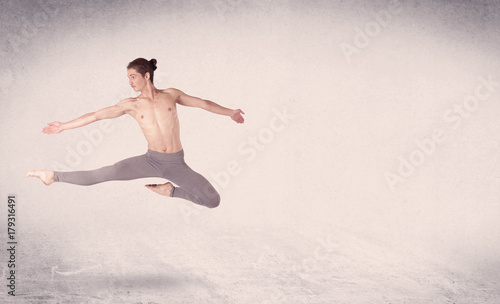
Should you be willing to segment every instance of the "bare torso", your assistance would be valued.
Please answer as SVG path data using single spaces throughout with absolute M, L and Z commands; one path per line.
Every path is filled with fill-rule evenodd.
M 140 96 L 128 99 L 127 104 L 128 112 L 138 123 L 148 143 L 148 149 L 163 153 L 174 153 L 183 149 L 180 140 L 180 127 L 177 113 L 176 102 L 176 96 L 168 90 L 159 90 L 153 99 Z

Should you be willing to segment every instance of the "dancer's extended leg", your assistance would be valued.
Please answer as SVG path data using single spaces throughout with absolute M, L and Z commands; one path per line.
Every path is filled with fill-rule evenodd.
M 120 161 L 113 165 L 90 171 L 56 172 L 41 170 L 27 172 L 27 176 L 32 176 L 39 177 L 45 184 L 49 185 L 53 182 L 63 182 L 86 186 L 113 180 L 129 180 L 150 177 L 159 177 L 167 179 L 178 185 L 178 187 L 174 187 L 170 182 L 160 185 L 146 185 L 147 188 L 161 195 L 182 198 L 203 206 L 211 208 L 217 207 L 220 202 L 220 196 L 207 179 L 200 174 L 191 169 L 184 161 L 184 154 L 182 150 L 178 152 L 169 154 L 152 151 L 149 150 L 145 155 L 137 156 Z
M 99 169 L 87 171 L 59 172 L 54 172 L 54 182 L 63 182 L 80 185 L 84 185 L 86 186 L 113 180 L 130 180 L 148 177 L 160 177 L 157 170 L 150 163 L 145 155 L 141 155 L 123 160 L 114 164 L 114 165 L 103 167 Z

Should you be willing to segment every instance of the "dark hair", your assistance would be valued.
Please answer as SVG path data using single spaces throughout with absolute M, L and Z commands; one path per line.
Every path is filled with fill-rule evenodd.
M 155 59 L 147 60 L 143 58 L 137 58 L 129 63 L 127 67 L 127 69 L 133 68 L 134 69 L 144 77 L 147 72 L 149 72 L 151 82 L 153 83 L 154 76 L 154 72 L 157 68 L 157 60 Z

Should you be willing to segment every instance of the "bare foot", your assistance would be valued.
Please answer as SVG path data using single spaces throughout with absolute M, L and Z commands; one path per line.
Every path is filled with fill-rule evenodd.
M 54 173 L 53 171 L 43 170 L 31 170 L 26 173 L 25 177 L 38 177 L 44 184 L 49 185 L 53 183 L 54 181 Z
M 145 187 L 146 187 L 154 192 L 155 192 L 161 195 L 168 196 L 170 197 L 171 193 L 171 192 L 174 188 L 174 187 L 171 182 L 167 182 L 167 183 L 159 185 L 157 184 L 153 184 L 145 185 Z

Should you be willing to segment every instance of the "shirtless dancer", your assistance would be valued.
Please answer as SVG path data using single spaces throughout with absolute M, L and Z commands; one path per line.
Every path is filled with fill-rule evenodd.
M 131 115 L 138 123 L 148 143 L 148 150 L 145 154 L 123 160 L 113 165 L 90 171 L 61 172 L 44 170 L 35 170 L 27 172 L 26 176 L 38 177 L 47 185 L 57 182 L 63 182 L 81 185 L 90 185 L 113 180 L 129 180 L 150 177 L 160 177 L 172 181 L 159 185 L 145 185 L 151 190 L 165 196 L 182 198 L 210 208 L 218 207 L 220 200 L 220 196 L 206 178 L 192 170 L 184 161 L 184 155 L 180 140 L 179 123 L 176 107 L 177 104 L 192 107 L 198 107 L 214 113 L 228 116 L 237 123 L 244 123 L 243 110 L 232 110 L 221 106 L 211 101 L 189 96 L 174 88 L 159 90 L 153 85 L 154 71 L 156 67 L 156 59 L 147 60 L 143 58 L 138 58 L 128 64 L 127 71 L 129 82 L 135 92 L 142 92 L 138 97 L 125 99 L 113 106 L 102 109 L 96 112 L 86 114 L 74 120 L 65 123 L 53 122 L 43 129 L 44 134 L 55 134 L 65 130 L 81 127 L 99 120 L 115 118 L 125 114 Z M 175 188 L 171 182 L 176 183 Z

